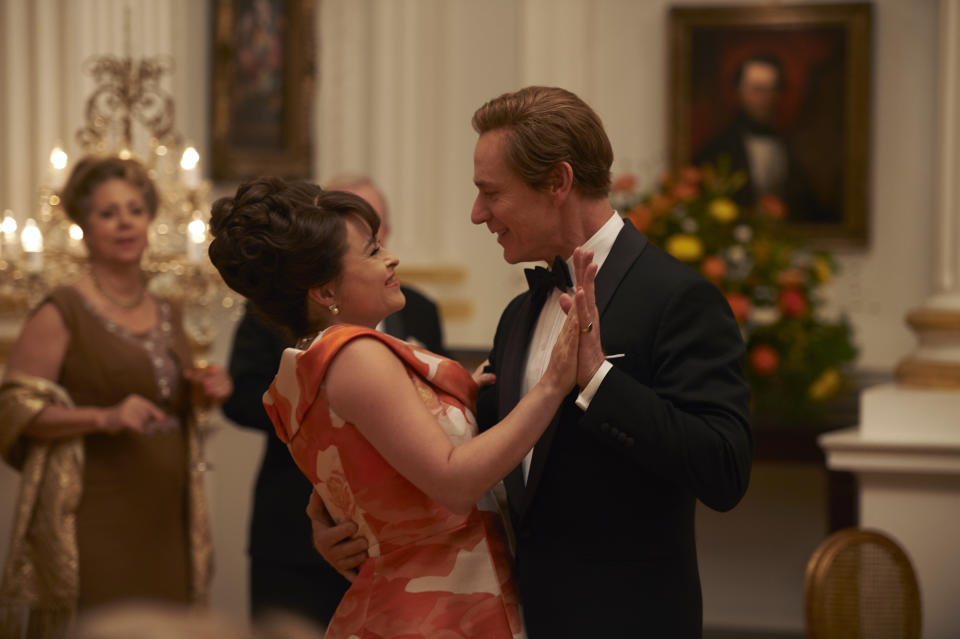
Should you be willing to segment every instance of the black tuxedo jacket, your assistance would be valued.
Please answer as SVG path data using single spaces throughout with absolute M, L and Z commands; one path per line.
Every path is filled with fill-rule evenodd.
M 747 489 L 752 457 L 752 441 L 748 419 L 749 390 L 740 370 L 744 348 L 737 323 L 718 288 L 647 241 L 645 237 L 627 222 L 598 274 L 595 286 L 604 352 L 612 366 L 585 413 L 574 404 L 577 388 L 565 401 L 548 429 L 536 444 L 526 487 L 518 468 L 506 480 L 512 518 L 517 537 L 517 578 L 530 639 L 574 637 L 701 637 L 702 609 L 694 530 L 694 510 L 696 499 L 717 510 L 731 509 Z M 518 401 L 529 339 L 543 300 L 528 292 L 513 299 L 501 317 L 490 358 L 498 383 L 482 389 L 477 407 L 482 429 L 506 415 Z
M 315 567 L 318 592 L 334 592 L 338 601 L 348 585 L 347 581 L 323 560 L 312 546 L 310 521 L 304 514 L 313 487 L 296 466 L 285 444 L 275 435 L 274 428 L 263 408 L 262 396 L 276 375 L 283 349 L 292 345 L 281 329 L 272 326 L 248 309 L 237 326 L 229 362 L 229 372 L 234 384 L 234 393 L 222 407 L 224 415 L 241 426 L 257 429 L 267 433 L 266 448 L 255 486 L 248 549 L 251 558 L 291 565 Z M 404 308 L 385 320 L 386 332 L 402 339 L 414 338 L 433 351 L 444 355 L 441 325 L 435 304 L 416 290 L 402 286 L 407 302 Z

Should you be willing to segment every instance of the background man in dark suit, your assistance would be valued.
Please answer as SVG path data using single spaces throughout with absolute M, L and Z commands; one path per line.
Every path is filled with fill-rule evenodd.
M 532 639 L 638 637 L 696 638 L 702 635 L 702 609 L 694 530 L 695 500 L 720 511 L 732 508 L 746 492 L 753 455 L 748 417 L 749 390 L 740 370 L 744 348 L 736 322 L 720 291 L 697 273 L 653 246 L 607 203 L 613 150 L 597 115 L 574 94 L 558 88 L 530 87 L 489 101 L 474 114 L 473 125 L 479 134 L 474 157 L 477 196 L 470 219 L 494 232 L 508 262 L 567 260 L 568 267 L 577 246 L 592 250 L 599 269 L 594 286 L 598 316 L 591 331 L 581 334 L 577 384 L 526 461 L 505 479 L 517 545 L 516 570 L 528 635 Z M 538 288 L 514 298 L 501 316 L 489 360 L 497 382 L 480 390 L 477 414 L 482 428 L 502 419 L 541 375 L 563 319 L 559 290 Z M 362 540 L 340 541 L 353 524 L 325 525 L 314 500 L 315 546 L 345 573 L 362 558 Z M 575 264 L 574 276 L 582 276 L 582 264 Z
M 262 396 L 276 374 L 283 349 L 293 344 L 290 338 L 248 308 L 236 329 L 229 366 L 235 389 L 234 394 L 222 407 L 224 414 L 239 425 L 260 430 L 267 434 L 266 448 L 255 486 L 248 549 L 250 556 L 250 613 L 255 619 L 271 611 L 293 612 L 325 626 L 350 583 L 317 554 L 312 546 L 309 520 L 304 517 L 304 509 L 313 488 L 295 465 L 287 448 L 276 435 L 262 404 Z M 387 318 L 380 329 L 396 337 L 422 345 L 437 353 L 446 354 L 436 305 L 422 293 L 404 285 L 405 307 Z M 366 199 L 382 219 L 380 238 L 384 244 L 389 232 L 386 203 L 381 193 L 367 177 L 335 180 L 328 188 L 352 192 Z

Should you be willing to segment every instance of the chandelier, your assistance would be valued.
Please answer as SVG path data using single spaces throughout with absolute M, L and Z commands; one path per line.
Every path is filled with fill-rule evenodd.
M 236 312 L 238 299 L 225 285 L 207 258 L 209 208 L 207 200 L 211 184 L 200 176 L 200 156 L 196 149 L 185 142 L 174 126 L 174 98 L 162 89 L 159 81 L 172 70 L 172 61 L 164 57 L 138 58 L 103 55 L 89 59 L 83 66 L 95 79 L 96 87 L 85 103 L 85 123 L 75 134 L 84 155 L 112 155 L 141 161 L 158 189 L 159 202 L 142 265 L 149 280 L 149 290 L 182 305 L 187 332 L 198 354 L 210 347 L 214 334 L 214 313 L 226 309 Z M 39 189 L 36 212 L 19 226 L 11 211 L 5 211 L 0 222 L 0 315 L 19 316 L 37 305 L 52 287 L 73 280 L 87 267 L 81 227 L 71 223 L 60 205 L 60 192 L 70 168 L 69 156 L 58 145 L 51 151 L 49 168 Z

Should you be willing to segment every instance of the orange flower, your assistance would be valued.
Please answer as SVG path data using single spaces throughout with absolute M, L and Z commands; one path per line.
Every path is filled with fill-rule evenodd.
M 645 232 L 649 227 L 653 218 L 653 213 L 649 206 L 645 204 L 639 204 L 628 211 L 626 216 L 640 232 Z
M 612 191 L 617 192 L 630 192 L 634 190 L 638 181 L 635 176 L 631 174 L 622 174 L 614 180 L 611 186 Z
M 768 217 L 775 220 L 781 220 L 785 218 L 787 213 L 787 208 L 784 202 L 779 198 L 771 194 L 767 194 L 761 197 L 760 202 L 761 211 Z
M 774 373 L 778 367 L 780 358 L 778 352 L 771 346 L 767 344 L 758 344 L 750 351 L 749 358 L 750 364 L 752 368 L 758 375 L 767 376 Z
M 701 271 L 707 279 L 717 284 L 726 276 L 727 270 L 727 263 L 721 258 L 715 255 L 711 255 L 704 258 L 701 264 Z
M 807 277 L 806 273 L 799 269 L 793 268 L 778 272 L 776 276 L 777 281 L 781 286 L 790 287 L 798 287 L 803 285 L 806 281 Z
M 737 321 L 742 323 L 749 314 L 751 305 L 749 299 L 743 294 L 735 292 L 729 292 L 724 295 Z
M 675 183 L 672 189 L 672 194 L 678 201 L 689 202 L 697 198 L 698 190 L 696 184 L 688 182 L 683 181 Z
M 695 166 L 689 166 L 689 165 L 681 168 L 679 172 L 680 180 L 694 185 L 699 184 L 702 178 L 702 173 L 700 169 Z
M 658 215 L 666 212 L 673 206 L 674 202 L 672 198 L 662 193 L 656 193 L 651 197 L 650 206 L 654 214 Z

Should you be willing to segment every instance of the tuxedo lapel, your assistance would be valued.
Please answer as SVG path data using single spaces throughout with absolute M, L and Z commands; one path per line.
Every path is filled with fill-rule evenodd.
M 601 338 L 604 327 L 602 319 L 605 310 L 611 302 L 614 292 L 628 271 L 647 245 L 647 238 L 626 221 L 617 237 L 595 280 L 595 293 L 600 320 Z M 548 428 L 536 443 L 524 491 L 515 515 L 521 518 L 527 510 L 541 478 L 544 466 L 562 414 L 568 402 L 572 402 L 579 390 L 575 388 L 573 393 L 566 398 Z
M 533 327 L 546 299 L 546 293 L 530 293 L 525 296 L 518 311 L 513 329 L 509 332 L 502 353 L 501 363 L 498 367 L 498 378 L 497 382 L 498 392 L 499 419 L 503 419 L 516 405 L 520 398 L 527 352 Z M 516 522 L 519 521 L 519 506 L 523 503 L 525 491 L 521 465 L 517 465 L 508 475 L 504 481 L 508 496 L 511 510 Z
M 599 315 L 601 319 L 600 326 L 603 330 L 603 315 L 612 298 L 614 293 L 628 271 L 647 245 L 648 239 L 634 227 L 628 220 L 624 220 L 624 225 L 617 237 L 595 280 L 595 295 Z
M 529 293 L 521 302 L 513 329 L 509 333 L 503 349 L 501 363 L 498 367 L 498 402 L 500 419 L 506 416 L 515 406 L 520 398 L 527 352 L 533 327 L 546 299 L 546 295 Z
M 560 409 L 554 416 L 550 424 L 535 444 L 528 475 L 525 485 L 521 483 L 523 488 L 522 497 L 519 501 L 519 506 L 516 513 L 518 520 L 524 516 L 530 504 L 538 486 L 550 447 L 557 430 L 564 407 L 570 397 L 568 396 L 561 405 Z M 520 478 L 522 483 L 522 472 Z

